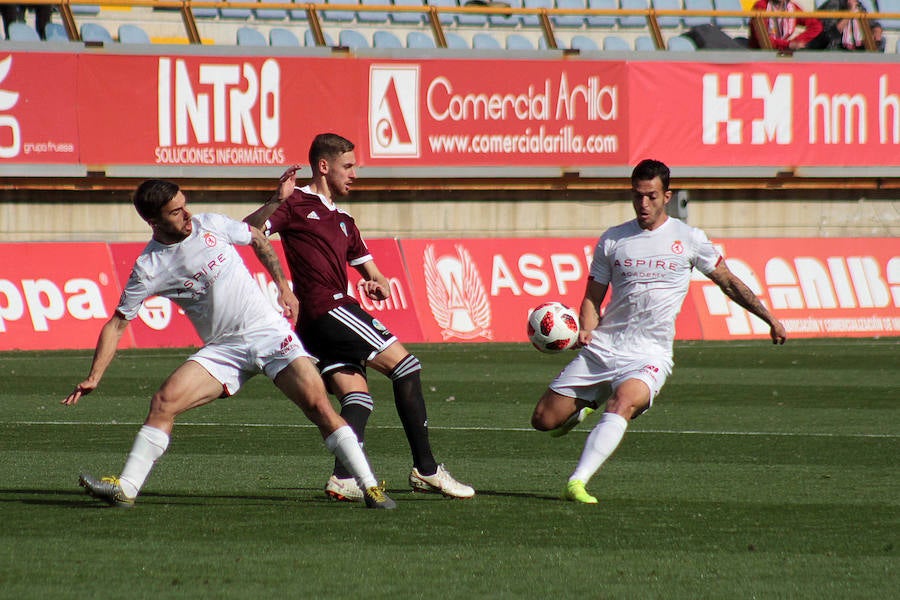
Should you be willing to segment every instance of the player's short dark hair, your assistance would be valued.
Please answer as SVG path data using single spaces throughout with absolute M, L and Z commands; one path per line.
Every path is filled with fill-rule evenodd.
M 174 198 L 180 189 L 177 184 L 163 180 L 152 179 L 144 181 L 136 190 L 133 197 L 133 203 L 139 215 L 146 221 L 159 217 L 163 207 Z
M 639 181 L 650 181 L 659 176 L 663 187 L 663 191 L 669 190 L 670 176 L 670 170 L 665 164 L 660 161 L 652 159 L 644 159 L 633 169 L 631 177 L 632 187 Z
M 354 150 L 355 146 L 352 142 L 337 134 L 331 133 L 322 133 L 315 137 L 309 149 L 309 164 L 315 174 L 316 170 L 316 165 L 320 159 L 324 158 L 329 161 L 334 159 L 347 152 Z

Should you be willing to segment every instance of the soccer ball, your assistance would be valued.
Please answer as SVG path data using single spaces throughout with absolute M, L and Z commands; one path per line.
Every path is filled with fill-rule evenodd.
M 558 302 L 551 302 L 542 304 L 534 309 L 529 316 L 527 327 L 528 338 L 537 349 L 546 353 L 554 353 L 572 348 L 578 340 L 579 330 L 578 316 L 574 310 Z

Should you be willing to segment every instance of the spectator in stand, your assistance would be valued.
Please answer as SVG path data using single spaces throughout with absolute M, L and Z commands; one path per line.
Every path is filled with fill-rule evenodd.
M 861 22 L 856 19 L 822 19 L 823 29 L 822 33 L 809 43 L 808 48 L 815 49 L 856 51 L 866 51 Z M 827 0 L 816 8 L 820 11 L 846 11 L 864 13 L 868 12 L 860 0 Z M 869 22 L 878 52 L 885 52 L 885 41 L 881 24 L 874 20 Z
M 0 5 L 0 16 L 2 16 L 4 31 L 6 39 L 9 39 L 9 30 L 10 24 L 16 21 L 26 23 L 25 15 L 26 9 L 26 5 L 10 4 Z M 39 5 L 31 5 L 29 9 L 35 11 L 35 28 L 41 39 L 46 39 L 46 25 L 51 22 L 52 5 Z
M 796 50 L 806 48 L 809 43 L 822 33 L 823 27 L 822 22 L 815 18 L 801 17 L 779 17 L 764 18 L 772 48 L 778 50 Z M 757 0 L 751 9 L 755 11 L 803 12 L 803 8 L 791 0 Z M 758 38 L 755 28 L 751 25 L 749 32 L 749 48 L 759 48 L 763 47 Z M 797 29 L 802 27 L 803 31 Z

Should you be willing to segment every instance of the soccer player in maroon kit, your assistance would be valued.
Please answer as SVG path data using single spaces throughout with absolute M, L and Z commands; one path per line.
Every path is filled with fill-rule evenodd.
M 374 405 L 366 380 L 366 369 L 370 366 L 392 380 L 396 408 L 412 451 L 413 465 L 408 484 L 416 491 L 437 492 L 449 497 L 468 498 L 474 495 L 474 489 L 456 480 L 433 456 L 428 435 L 426 410 L 420 379 L 421 364 L 383 324 L 365 311 L 347 291 L 347 265 L 354 267 L 365 279 L 360 291 L 373 300 L 385 300 L 391 295 L 388 281 L 376 265 L 352 217 L 335 205 L 334 199 L 348 195 L 356 174 L 356 160 L 353 143 L 337 134 L 325 133 L 315 137 L 308 153 L 313 177 L 307 186 L 296 188 L 296 165 L 288 169 L 281 178 L 278 192 L 259 209 L 245 218 L 246 222 L 261 229 L 267 234 L 280 234 L 300 307 L 297 332 L 308 351 L 319 360 L 318 366 L 328 388 L 341 402 L 341 415 L 350 425 L 363 445 L 365 427 Z M 346 468 L 336 459 L 334 470 L 325 487 L 326 494 L 338 500 L 357 501 L 362 499 L 362 492 Z

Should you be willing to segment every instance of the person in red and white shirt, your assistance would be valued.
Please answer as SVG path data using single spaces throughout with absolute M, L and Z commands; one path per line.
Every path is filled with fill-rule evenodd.
M 398 340 L 384 324 L 366 312 L 348 291 L 347 265 L 351 266 L 364 277 L 361 292 L 378 302 L 391 297 L 389 282 L 376 265 L 353 218 L 335 204 L 335 200 L 348 195 L 355 180 L 357 163 L 353 143 L 337 134 L 325 133 L 315 137 L 308 153 L 313 178 L 305 187 L 296 186 L 297 165 L 289 168 L 281 178 L 276 195 L 244 220 L 270 234 L 280 234 L 300 307 L 297 331 L 304 344 L 318 360 L 318 367 L 329 388 L 341 404 L 341 415 L 351 425 L 362 445 L 367 421 L 375 405 L 367 385 L 367 368 L 371 367 L 391 379 L 396 409 L 404 427 L 414 464 L 407 481 L 414 490 L 440 493 L 447 497 L 468 498 L 476 494 L 473 488 L 456 480 L 432 453 L 427 426 L 427 414 L 420 377 L 421 363 Z M 325 493 L 336 500 L 358 501 L 362 493 L 344 466 L 336 459 L 332 474 L 325 486 Z
M 579 315 L 581 351 L 550 384 L 533 410 L 532 427 L 558 437 L 567 433 L 605 401 L 605 413 L 589 435 L 577 465 L 566 484 L 564 499 L 593 505 L 598 502 L 584 487 L 622 441 L 629 421 L 649 409 L 673 368 L 672 349 L 675 332 L 675 321 L 684 300 L 695 268 L 716 283 L 727 297 L 769 324 L 772 343 L 783 344 L 786 339 L 785 329 L 752 292 L 730 269 L 704 232 L 666 214 L 666 207 L 673 193 L 669 190 L 670 171 L 664 163 L 649 159 L 638 164 L 632 172 L 632 203 L 636 218 L 606 230 L 596 246 Z M 611 299 L 601 319 L 600 307 L 611 287 Z
M 773 50 L 795 50 L 804 48 L 823 31 L 823 23 L 815 18 L 805 17 L 778 16 L 765 18 L 764 20 Z M 757 11 L 800 12 L 804 10 L 800 5 L 790 0 L 757 0 L 751 9 Z M 749 32 L 749 48 L 761 48 L 762 46 L 756 32 L 756 28 L 751 25 Z

